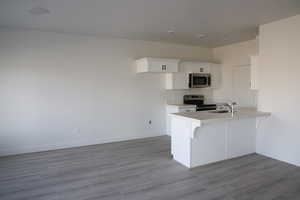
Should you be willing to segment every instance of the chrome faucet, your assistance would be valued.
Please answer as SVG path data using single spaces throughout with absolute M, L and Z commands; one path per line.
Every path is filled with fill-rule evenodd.
M 235 110 L 236 109 L 234 109 L 237 104 L 236 102 L 231 102 L 229 103 L 224 103 L 223 105 L 229 108 L 230 110 L 230 112 L 233 118 Z

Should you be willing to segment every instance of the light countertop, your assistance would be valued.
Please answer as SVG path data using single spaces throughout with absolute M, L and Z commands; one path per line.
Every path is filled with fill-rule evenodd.
M 246 118 L 266 117 L 272 115 L 270 114 L 272 113 L 256 111 L 258 110 L 251 108 L 240 108 L 234 115 L 232 118 L 231 113 L 212 113 L 211 111 L 191 112 L 176 113 L 172 114 L 171 115 L 179 117 L 183 117 L 187 119 L 196 120 L 201 122 L 202 124 L 207 123 L 219 122 L 223 121 L 232 120 L 237 120 L 245 118 Z
M 183 108 L 195 108 L 196 106 L 197 105 L 183 104 L 167 104 L 167 106 L 173 106 Z

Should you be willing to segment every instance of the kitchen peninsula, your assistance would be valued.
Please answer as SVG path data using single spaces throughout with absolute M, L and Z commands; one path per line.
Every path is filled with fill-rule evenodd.
M 254 153 L 256 152 L 256 138 L 257 130 L 264 119 L 271 115 L 270 113 L 260 112 L 253 109 L 239 109 L 232 117 L 231 113 L 217 113 L 214 111 L 190 112 L 170 114 L 171 118 L 172 143 L 172 147 L 171 147 L 174 160 L 189 168 L 195 167 L 219 161 Z

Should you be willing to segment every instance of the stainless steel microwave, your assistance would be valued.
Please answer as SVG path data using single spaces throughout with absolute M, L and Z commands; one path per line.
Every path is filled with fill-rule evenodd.
M 210 87 L 211 85 L 211 76 L 210 74 L 198 73 L 193 73 L 189 74 L 189 87 L 192 88 L 203 88 Z

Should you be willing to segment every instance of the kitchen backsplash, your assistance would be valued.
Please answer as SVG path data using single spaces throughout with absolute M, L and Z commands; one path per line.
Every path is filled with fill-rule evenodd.
M 198 89 L 180 90 L 166 90 L 166 95 L 165 93 L 166 99 L 166 103 L 169 104 L 183 104 L 183 96 L 188 94 L 192 94 L 203 95 L 205 96 L 205 103 L 208 103 L 213 102 L 212 95 L 213 90 L 208 88 L 204 88 L 202 89 Z

